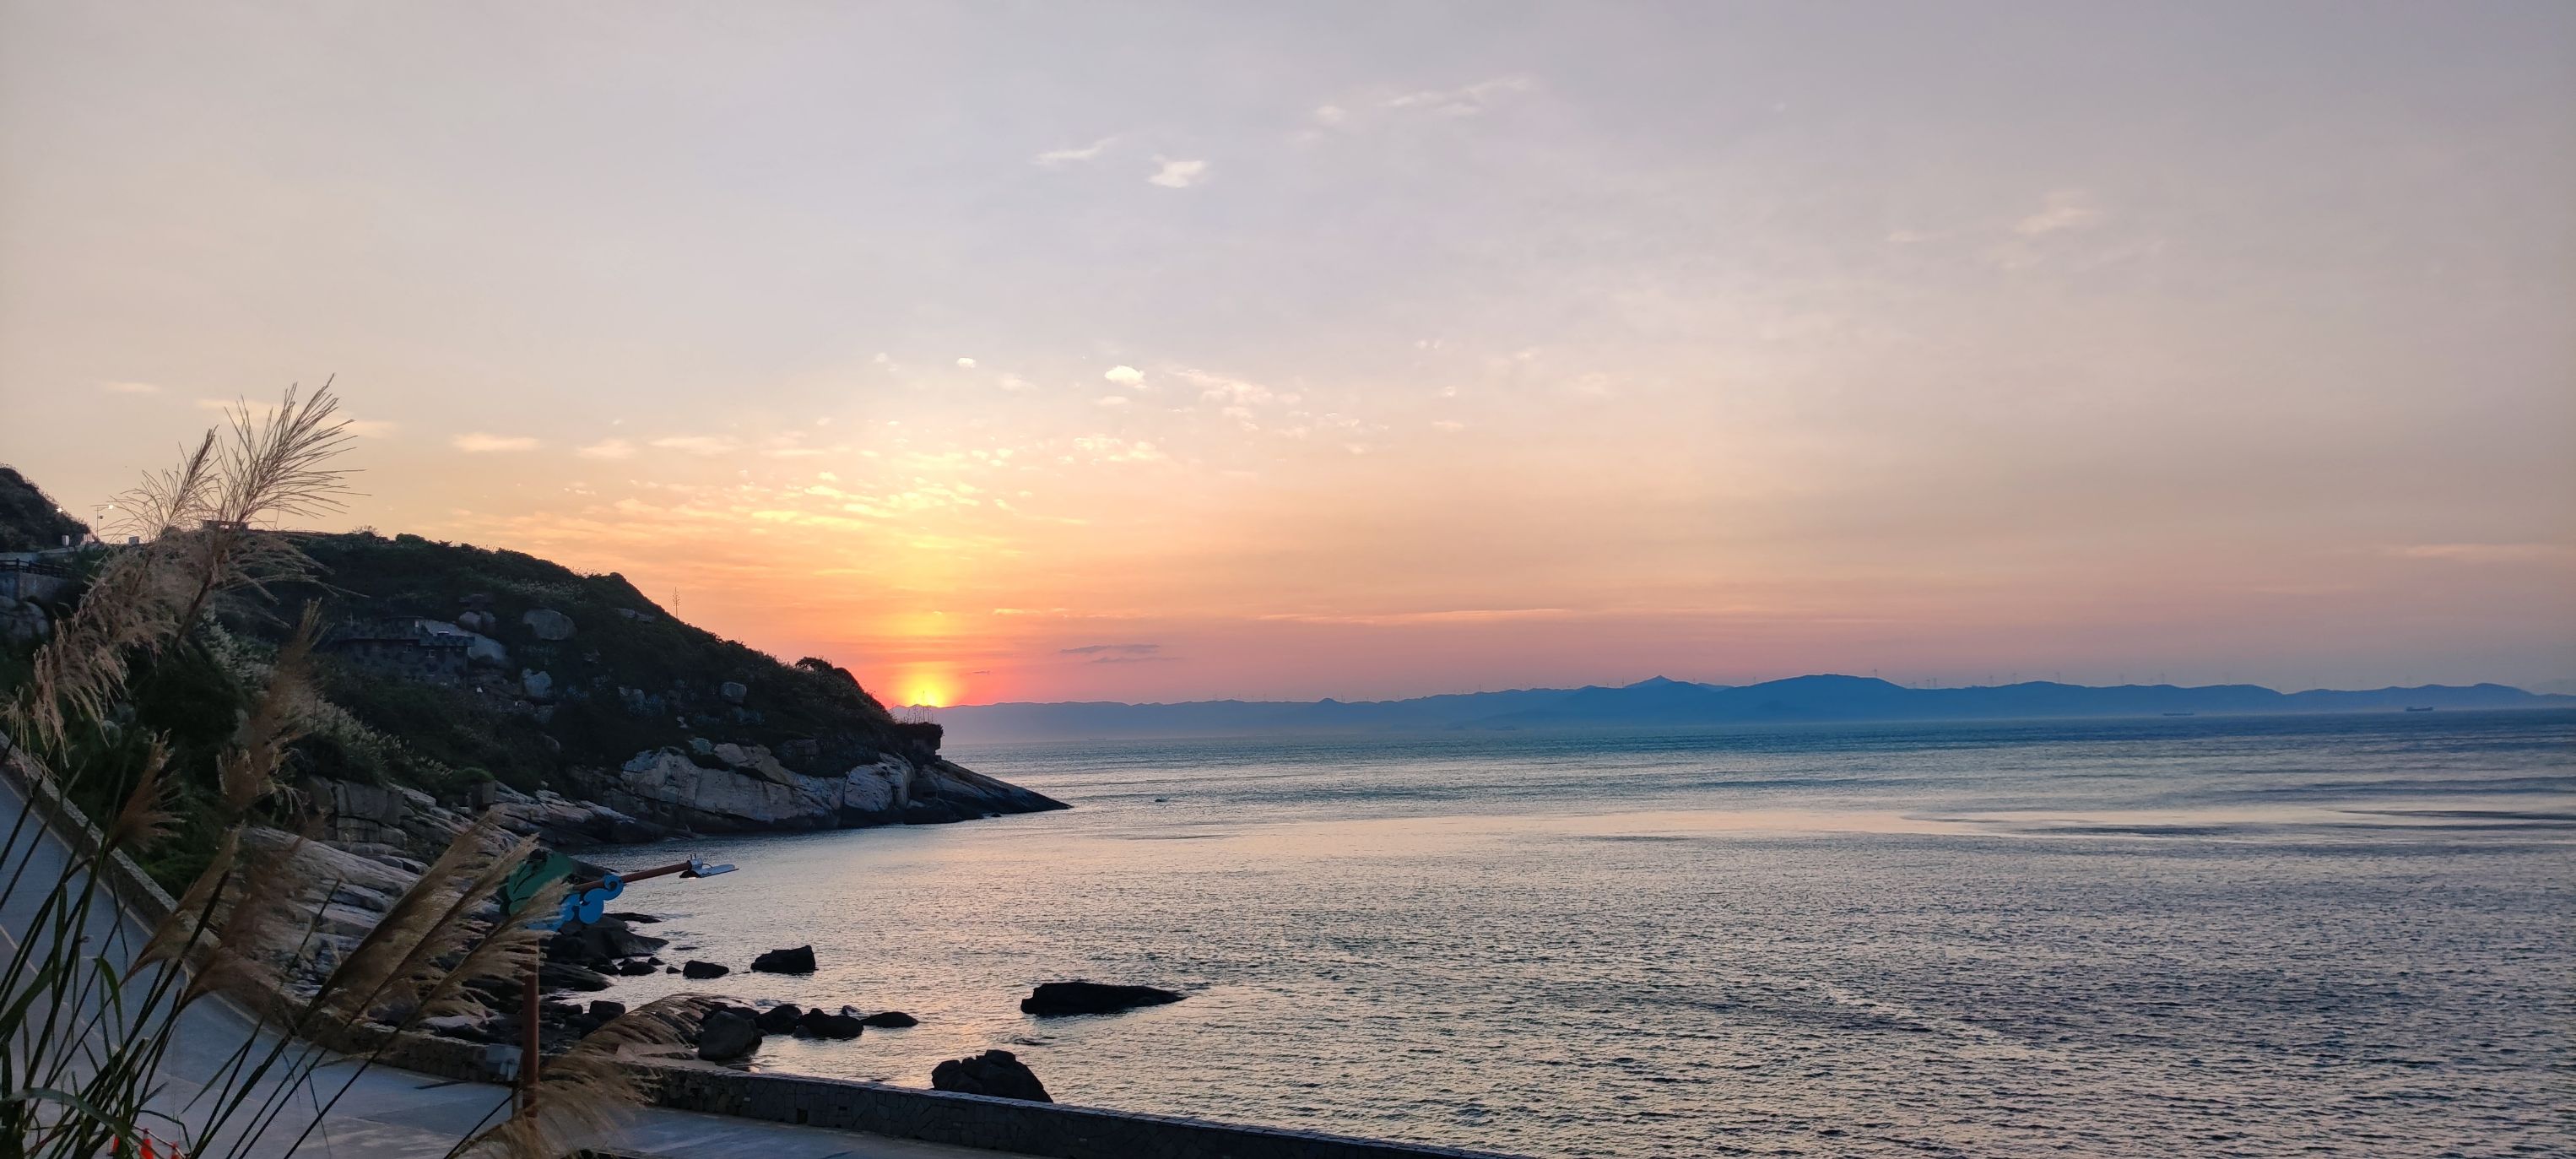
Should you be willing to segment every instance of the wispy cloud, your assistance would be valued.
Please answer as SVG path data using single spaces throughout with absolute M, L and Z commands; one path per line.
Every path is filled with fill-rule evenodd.
M 152 382 L 102 382 L 97 385 L 99 390 L 109 393 L 142 395 L 160 393 L 162 388 Z
M 1156 173 L 1146 178 L 1148 183 L 1166 188 L 1179 189 L 1186 188 L 1205 180 L 1209 164 L 1204 160 L 1185 160 L 1165 158 L 1158 156 L 1156 160 L 1160 166 Z
M 724 436 L 692 435 L 688 436 L 672 436 L 652 440 L 650 445 L 656 448 L 672 450 L 692 455 L 711 456 L 732 453 L 740 448 L 740 441 Z
M 1132 401 L 1128 396 L 1112 395 L 1103 396 L 1096 400 L 1096 405 L 1107 407 L 1123 407 L 1129 405 Z
M 2037 237 L 2070 230 L 2088 228 L 2102 221 L 2106 214 L 2088 194 L 2071 190 L 2052 193 L 2041 210 L 2018 220 L 2012 231 L 2024 237 Z
M 2392 553 L 2406 558 L 2438 560 L 2467 563 L 2511 563 L 2576 559 L 2576 545 L 2531 542 L 2527 543 L 2461 543 L 2404 545 L 2391 549 Z
M 495 435 L 483 432 L 474 432 L 453 436 L 450 444 L 457 450 L 476 454 L 532 451 L 540 446 L 540 441 L 532 437 Z
M 977 365 L 977 359 L 970 357 L 960 357 L 955 360 L 958 367 L 964 369 L 974 369 Z
M 397 423 L 385 420 L 349 419 L 344 426 L 348 434 L 357 438 L 381 438 L 390 436 L 397 428 Z
M 1141 388 L 1145 377 L 1141 371 L 1123 364 L 1112 367 L 1101 376 L 1109 382 L 1133 389 Z
M 1378 626 L 1455 623 L 1475 624 L 1520 620 L 1536 620 L 1569 618 L 1579 613 L 1563 608 L 1518 608 L 1514 609 L 1470 609 L 1364 614 L 1279 613 L 1260 615 L 1258 619 L 1267 621 Z
M 1085 146 L 1052 150 L 1039 153 L 1032 158 L 1032 163 L 1044 167 L 1057 167 L 1094 160 L 1102 155 L 1119 139 L 1115 134 L 1097 140 Z
M 620 460 L 632 457 L 636 452 L 634 445 L 623 439 L 613 438 L 578 448 L 575 453 L 582 458 L 600 460 Z
M 1120 654 L 1135 655 L 1152 654 L 1160 651 L 1161 645 L 1152 643 L 1126 643 L 1122 644 L 1096 644 L 1060 649 L 1060 654 L 1071 655 Z
M 1413 91 L 1387 98 L 1380 103 L 1386 108 L 1425 110 L 1441 116 L 1462 117 L 1480 114 L 1511 95 L 1528 91 L 1534 87 L 1534 81 L 1525 74 L 1493 78 L 1453 89 Z

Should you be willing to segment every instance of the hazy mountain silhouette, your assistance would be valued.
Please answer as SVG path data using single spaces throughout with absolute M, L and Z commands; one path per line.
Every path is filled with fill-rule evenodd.
M 1742 686 L 1702 684 L 1656 677 L 1625 686 L 1514 690 L 1374 702 L 1193 702 L 1172 704 L 1074 703 L 1010 703 L 939 710 L 950 736 L 965 742 L 1023 739 L 1359 733 L 1380 731 L 1684 727 L 1812 721 L 1885 721 L 2299 713 L 2576 707 L 2576 696 L 2540 695 L 2500 684 L 2283 692 L 2255 685 L 2093 687 L 2049 682 L 1958 688 L 1910 688 L 1872 677 L 1812 675 Z

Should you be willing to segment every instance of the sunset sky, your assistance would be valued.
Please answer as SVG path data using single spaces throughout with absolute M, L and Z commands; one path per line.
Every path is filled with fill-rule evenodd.
M 0 454 L 83 515 L 235 400 L 333 376 L 361 426 L 350 525 L 507 547 L 626 577 L 689 620 L 784 656 L 827 655 L 894 700 L 1360 698 L 1669 676 L 1731 683 L 1826 670 L 1953 683 L 2044 677 L 2345 686 L 2576 679 L 2576 5 L 1278 5 L 0 4 Z

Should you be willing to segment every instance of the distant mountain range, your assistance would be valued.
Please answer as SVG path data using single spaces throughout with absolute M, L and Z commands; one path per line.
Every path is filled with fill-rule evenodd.
M 2537 694 L 2495 683 L 2284 693 L 2254 685 L 2092 687 L 2049 682 L 1958 688 L 1909 688 L 1875 678 L 1817 674 L 1737 687 L 1654 678 L 1619 687 L 1514 690 L 1368 702 L 1291 702 L 1213 701 L 1160 704 L 1100 702 L 1008 703 L 934 710 L 952 740 L 968 743 L 1008 740 L 1360 733 L 1390 731 L 1703 727 L 1729 724 L 2352 712 L 2576 707 L 2576 696 Z

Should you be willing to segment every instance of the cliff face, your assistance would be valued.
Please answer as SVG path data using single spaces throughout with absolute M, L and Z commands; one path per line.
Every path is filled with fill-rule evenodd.
M 837 775 L 807 775 L 783 769 L 762 749 L 745 750 L 717 745 L 718 757 L 742 762 L 725 769 L 706 768 L 697 754 L 668 749 L 642 753 L 615 770 L 592 777 L 594 798 L 629 815 L 659 824 L 699 831 L 814 829 L 901 823 L 939 823 L 992 815 L 1062 808 L 1061 803 L 937 758 L 919 762 L 892 753 Z

